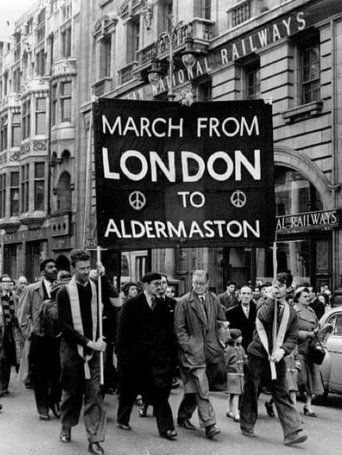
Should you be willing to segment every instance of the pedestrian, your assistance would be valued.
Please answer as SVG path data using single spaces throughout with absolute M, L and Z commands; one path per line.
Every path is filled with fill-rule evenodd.
M 184 385 L 184 395 L 178 410 L 177 422 L 180 427 L 190 430 L 196 429 L 190 420 L 197 407 L 200 426 L 205 429 L 206 438 L 212 439 L 221 432 L 216 426 L 215 412 L 209 398 L 209 390 L 225 390 L 226 384 L 224 349 L 219 340 L 218 331 L 221 324 L 226 321 L 223 307 L 216 296 L 208 290 L 209 284 L 209 276 L 206 270 L 196 270 L 192 277 L 192 290 L 179 299 L 175 311 L 175 330 L 179 347 L 179 362 L 181 378 Z
M 25 357 L 22 358 L 22 362 L 28 370 L 26 375 L 22 373 L 23 378 L 27 376 L 29 371 L 30 381 L 34 389 L 36 407 L 40 420 L 49 420 L 49 410 L 56 401 L 59 391 L 59 381 L 57 391 L 51 386 L 50 379 L 55 374 L 55 365 L 57 361 L 53 360 L 59 355 L 55 350 L 55 343 L 50 341 L 41 326 L 39 316 L 42 304 L 45 301 L 51 299 L 51 289 L 57 278 L 57 271 L 55 260 L 51 258 L 47 258 L 41 262 L 40 266 L 41 280 L 26 287 L 20 297 L 18 310 L 19 314 L 19 322 L 29 347 L 28 364 Z
M 122 303 L 124 303 L 128 300 L 135 297 L 140 293 L 138 285 L 136 282 L 128 282 L 124 284 L 121 289 L 121 295 Z
M 253 300 L 252 289 L 250 286 L 246 285 L 241 287 L 238 301 L 238 305 L 234 307 L 229 309 L 226 313 L 226 317 L 230 324 L 230 328 L 236 328 L 241 330 L 242 336 L 242 345 L 245 350 L 246 351 L 250 342 L 252 341 L 253 335 L 255 328 L 256 315 L 257 311 L 256 304 Z
M 236 294 L 237 289 L 237 285 L 235 281 L 229 280 L 227 283 L 225 291 L 217 296 L 222 306 L 227 310 L 234 307 L 234 306 L 238 305 L 239 302 L 237 297 Z
M 297 342 L 298 320 L 296 312 L 286 301 L 286 274 L 282 273 L 277 275 L 274 285 L 278 286 L 278 294 L 277 299 L 270 299 L 257 311 L 256 328 L 252 341 L 248 347 L 248 364 L 244 392 L 242 396 L 240 415 L 240 425 L 243 436 L 255 437 L 254 430 L 258 413 L 258 398 L 260 387 L 263 383 L 270 383 L 271 392 L 276 406 L 284 437 L 284 445 L 290 445 L 304 442 L 308 437 L 302 432 L 302 427 L 295 406 L 291 400 L 286 385 L 286 365 L 283 357 L 295 348 Z
M 309 354 L 309 347 L 311 340 L 315 339 L 318 332 L 318 320 L 314 310 L 309 305 L 310 293 L 309 288 L 304 287 L 300 287 L 295 290 L 295 303 L 294 308 L 297 313 L 298 319 L 298 351 L 301 364 L 301 369 L 298 375 L 298 387 L 300 392 L 305 394 L 306 400 L 303 411 L 306 416 L 313 417 L 317 416 L 312 407 L 312 399 L 313 395 L 322 395 L 324 391 L 319 366 L 311 361 Z
M 73 250 L 70 255 L 70 259 L 74 274 L 69 284 L 61 288 L 57 294 L 57 304 L 59 321 L 62 335 L 60 352 L 61 366 L 62 399 L 61 408 L 61 424 L 60 441 L 68 444 L 71 440 L 71 428 L 78 424 L 83 400 L 84 408 L 84 422 L 89 443 L 88 451 L 97 455 L 105 453 L 99 442 L 104 441 L 106 420 L 102 392 L 101 393 L 100 353 L 105 351 L 106 343 L 99 335 L 99 310 L 97 298 L 97 286 L 89 277 L 90 273 L 90 255 L 84 250 Z M 99 274 L 104 274 L 104 269 L 101 263 L 97 264 Z M 107 296 L 103 295 L 105 301 Z
M 243 391 L 244 383 L 244 364 L 246 361 L 246 354 L 244 349 L 241 344 L 242 342 L 242 337 L 241 330 L 237 329 L 230 329 L 230 337 L 225 352 L 227 383 L 226 393 L 228 394 L 227 401 L 227 407 L 226 416 L 233 419 L 236 423 L 240 421 L 239 408 L 239 401 Z
M 158 430 L 161 437 L 168 439 L 174 439 L 178 436 L 174 426 L 171 408 L 168 400 L 171 391 L 174 362 L 174 347 L 175 343 L 172 323 L 168 306 L 162 300 L 158 299 L 161 288 L 161 277 L 159 273 L 149 272 L 142 279 L 144 289 L 142 293 L 129 300 L 123 305 L 119 319 L 116 350 L 118 361 L 118 367 L 120 382 L 119 388 L 120 392 L 117 416 L 117 427 L 123 430 L 130 430 L 129 420 L 136 396 L 140 393 L 148 403 L 153 404 Z
M 4 274 L 1 278 L 0 305 L 2 316 L 2 353 L 0 363 L 0 395 L 6 396 L 10 393 L 8 389 L 10 380 L 11 368 L 13 365 L 18 374 L 24 343 L 24 339 L 19 324 L 16 311 L 16 302 L 14 294 L 11 290 L 12 280 L 8 274 Z

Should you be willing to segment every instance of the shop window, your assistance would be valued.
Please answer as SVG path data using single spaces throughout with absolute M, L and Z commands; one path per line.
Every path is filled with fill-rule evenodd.
M 31 112 L 30 113 L 31 107 L 31 100 L 27 100 L 23 102 L 22 107 L 22 133 L 23 137 L 21 138 L 25 139 L 29 138 L 30 134 L 30 130 Z
M 45 180 L 45 163 L 43 162 L 37 162 L 39 163 L 35 163 L 34 178 L 34 210 L 38 210 L 42 211 L 44 210 L 44 206 Z
M 7 115 L 5 115 L 0 118 L 0 151 L 7 149 L 8 129 L 8 119 Z
M 0 174 L 0 218 L 4 218 L 6 215 L 6 174 Z
M 276 213 L 277 216 L 303 213 L 316 210 L 323 210 L 323 204 L 317 192 L 311 183 L 303 176 L 299 172 L 281 167 L 275 167 L 275 191 Z
M 20 113 L 13 113 L 12 116 L 12 124 L 11 129 L 12 127 L 11 147 L 20 147 L 21 141 L 21 124 Z
M 60 97 L 61 117 L 61 122 L 71 122 L 71 96 L 72 84 L 69 80 L 68 82 L 62 82 L 60 88 Z
M 321 95 L 320 92 L 320 54 L 319 43 L 318 43 L 305 47 L 301 48 L 301 66 L 302 88 L 302 103 L 305 104 L 320 100 Z
M 21 213 L 23 213 L 28 212 L 29 208 L 29 164 L 24 164 L 26 165 L 21 166 Z
M 10 216 L 18 216 L 19 214 L 19 172 L 15 171 L 17 172 L 11 172 L 10 175 Z
M 42 135 L 46 133 L 46 98 L 37 98 L 36 101 L 36 134 L 38 135 Z

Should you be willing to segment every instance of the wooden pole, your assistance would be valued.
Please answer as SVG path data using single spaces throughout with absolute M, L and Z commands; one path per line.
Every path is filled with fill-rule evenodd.
M 272 355 L 275 351 L 277 340 L 277 299 L 275 295 L 274 298 L 274 318 L 273 323 L 272 338 L 273 340 Z M 273 270 L 274 280 L 276 279 L 277 273 L 277 253 L 276 238 L 273 244 Z M 270 362 L 271 374 L 271 379 L 274 380 L 277 378 L 275 363 L 276 362 L 272 361 Z
M 99 332 L 99 336 L 102 340 L 103 333 L 102 316 L 102 286 L 101 275 L 98 271 L 98 277 L 97 275 L 98 283 L 98 290 L 97 294 L 98 298 L 98 311 L 99 319 L 98 324 Z M 104 386 L 104 372 L 103 357 L 103 353 L 101 350 L 100 355 L 100 384 Z M 97 263 L 101 263 L 101 247 L 97 245 Z

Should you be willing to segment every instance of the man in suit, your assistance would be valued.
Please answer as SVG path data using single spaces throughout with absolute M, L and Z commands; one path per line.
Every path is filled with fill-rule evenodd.
M 53 351 L 49 345 L 41 326 L 39 319 L 39 314 L 42 302 L 51 298 L 51 288 L 57 277 L 57 270 L 54 258 L 48 258 L 40 263 L 41 280 L 26 287 L 21 295 L 19 302 L 18 313 L 19 322 L 24 334 L 25 338 L 30 339 L 29 363 L 30 373 L 30 379 L 34 389 L 36 405 L 40 420 L 49 420 L 49 409 L 59 401 L 56 395 L 60 394 L 60 390 L 51 390 L 48 377 L 52 376 L 48 369 L 53 367 L 55 362 L 52 360 Z M 55 361 L 59 364 L 59 358 Z M 58 352 L 54 355 L 58 356 Z
M 239 302 L 237 297 L 235 293 L 237 289 L 237 284 L 233 281 L 228 281 L 226 289 L 227 290 L 217 296 L 221 304 L 227 310 L 234 307 L 238 305 Z
M 253 337 L 253 333 L 255 328 L 256 314 L 256 305 L 252 299 L 252 289 L 248 286 L 241 286 L 239 298 L 240 300 L 238 305 L 234 307 L 229 309 L 226 313 L 226 317 L 230 324 L 230 328 L 240 329 L 243 337 L 242 342 L 242 347 L 246 350 Z
M 117 415 L 117 427 L 123 430 L 130 430 L 129 419 L 137 395 L 141 394 L 147 403 L 153 404 L 159 433 L 161 437 L 174 440 L 177 436 L 174 426 L 171 408 L 168 400 L 171 391 L 174 363 L 174 336 L 172 322 L 168 306 L 159 297 L 161 289 L 161 274 L 149 272 L 142 279 L 145 288 L 142 293 L 126 302 L 123 306 L 120 314 L 117 335 L 116 351 L 118 359 L 119 385 L 120 394 Z

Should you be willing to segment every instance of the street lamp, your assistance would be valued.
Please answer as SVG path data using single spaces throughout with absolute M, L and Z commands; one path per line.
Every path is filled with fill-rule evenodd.
M 193 40 L 191 36 L 191 26 L 183 21 L 179 21 L 175 26 L 170 18 L 168 31 L 162 32 L 157 38 L 155 45 L 155 57 L 152 61 L 151 69 L 148 73 L 148 79 L 152 86 L 157 87 L 164 73 L 161 68 L 160 61 L 156 56 L 162 54 L 168 50 L 168 74 L 169 78 L 168 89 L 168 99 L 172 101 L 175 97 L 173 87 L 174 56 L 174 51 L 180 41 L 180 38 L 186 34 L 185 44 L 186 46 L 185 50 L 181 53 L 183 65 L 188 69 L 191 69 L 197 61 L 196 52 L 193 48 Z

